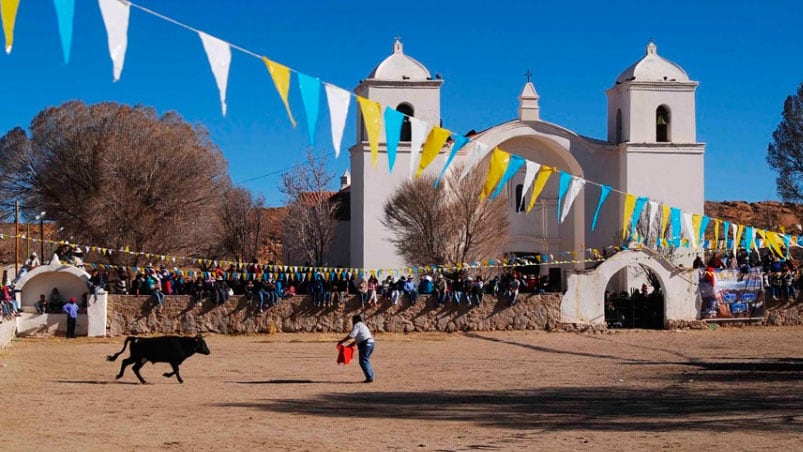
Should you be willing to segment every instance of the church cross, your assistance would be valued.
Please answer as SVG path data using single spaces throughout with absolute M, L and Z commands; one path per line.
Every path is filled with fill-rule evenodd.
M 529 69 L 528 69 L 524 75 L 525 75 L 528 83 L 530 82 L 530 79 L 532 75 L 533 75 Z

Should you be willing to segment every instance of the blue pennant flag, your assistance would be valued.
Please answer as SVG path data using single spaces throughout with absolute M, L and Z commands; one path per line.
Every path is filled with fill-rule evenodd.
M 310 140 L 310 144 L 314 147 L 315 135 L 319 113 L 320 88 L 321 84 L 320 79 L 298 72 L 297 77 L 301 95 L 306 114 L 308 126 L 308 132 Z
M 69 62 L 70 52 L 73 30 L 74 4 L 74 0 L 54 0 L 54 4 L 57 16 L 58 26 L 61 38 L 65 65 Z
M 384 113 L 384 117 L 386 137 L 386 141 L 389 169 L 391 173 L 395 162 L 397 151 L 397 146 L 400 139 L 400 135 L 403 122 L 405 115 L 390 107 L 386 107 Z
M 602 205 L 606 199 L 611 190 L 611 187 L 606 185 L 602 185 L 599 199 L 592 222 L 591 230 L 593 231 L 597 223 L 599 213 Z
M 438 177 L 435 181 L 435 187 L 437 188 L 446 171 L 450 165 L 454 157 L 460 149 L 466 145 L 470 140 L 462 135 L 456 134 L 452 135 L 454 141 L 453 141 L 450 153 Z
M 494 200 L 501 192 L 503 188 L 507 181 L 513 177 L 520 168 L 524 165 L 525 161 L 522 157 L 515 155 L 510 155 L 510 159 L 507 167 L 502 177 L 498 183 L 496 190 L 490 195 L 490 200 Z
M 644 197 L 638 197 L 636 201 L 632 217 L 631 218 L 631 231 L 630 235 L 631 239 L 636 236 L 636 229 L 643 210 L 646 205 L 648 198 Z
M 681 213 L 680 209 L 674 207 L 670 209 L 670 222 L 672 230 L 672 246 L 676 248 L 680 247 L 681 235 Z

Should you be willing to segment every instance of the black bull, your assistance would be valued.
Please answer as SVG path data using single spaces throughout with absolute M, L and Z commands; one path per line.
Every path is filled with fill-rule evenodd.
M 179 383 L 184 383 L 179 373 L 179 366 L 183 361 L 197 352 L 208 356 L 210 352 L 202 336 L 193 337 L 167 336 L 148 338 L 139 338 L 135 336 L 128 336 L 120 352 L 107 356 L 107 361 L 115 361 L 125 350 L 130 342 L 130 356 L 122 361 L 120 371 L 115 379 L 121 379 L 127 366 L 133 364 L 132 370 L 143 385 L 147 383 L 140 374 L 139 370 L 149 361 L 153 363 L 162 362 L 169 363 L 174 371 L 162 374 L 166 377 L 176 376 Z

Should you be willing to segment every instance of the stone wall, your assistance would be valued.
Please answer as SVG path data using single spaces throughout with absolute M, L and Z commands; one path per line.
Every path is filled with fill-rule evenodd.
M 247 304 L 243 296 L 233 296 L 224 304 L 219 306 L 206 302 L 197 307 L 187 296 L 167 296 L 161 311 L 155 308 L 155 304 L 150 297 L 140 296 L 108 295 L 108 332 L 109 336 L 143 334 L 186 334 L 209 333 L 234 334 L 284 332 L 348 332 L 351 315 L 362 314 L 372 331 L 387 332 L 438 331 L 442 332 L 542 329 L 553 329 L 558 325 L 560 313 L 560 294 L 541 295 L 520 294 L 516 304 L 511 306 L 507 301 L 486 295 L 481 306 L 453 305 L 439 306 L 433 296 L 420 296 L 417 305 L 411 306 L 405 297 L 396 307 L 384 301 L 376 308 L 361 308 L 358 296 L 354 296 L 342 307 L 314 307 L 307 296 L 297 296 L 266 309 L 264 313 L 259 313 L 254 304 Z
M 3 318 L 0 314 L 0 349 L 4 348 L 8 346 L 15 335 L 16 329 L 16 318 Z

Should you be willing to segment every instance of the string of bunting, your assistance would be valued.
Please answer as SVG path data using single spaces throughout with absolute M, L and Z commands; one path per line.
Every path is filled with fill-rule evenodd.
M 625 197 L 622 215 L 622 242 L 636 241 L 651 248 L 674 248 L 711 249 L 720 245 L 720 225 L 722 227 L 724 245 L 734 252 L 740 247 L 750 249 L 766 246 L 776 255 L 788 257 L 790 247 L 801 246 L 803 237 L 737 224 L 695 213 L 691 213 L 567 173 L 557 168 L 538 163 L 413 117 L 407 117 L 411 126 L 411 162 L 408 170 L 411 177 L 419 177 L 446 148 L 449 153 L 435 183 L 439 183 L 456 155 L 462 149 L 467 156 L 461 179 L 490 153 L 489 166 L 481 197 L 493 199 L 499 195 L 507 182 L 524 167 L 525 174 L 522 194 L 530 193 L 529 202 L 522 197 L 522 206 L 529 214 L 552 175 L 558 176 L 557 219 L 562 224 L 579 194 L 589 185 L 597 186 L 600 191 L 590 230 L 595 229 L 601 208 L 612 192 Z M 394 109 L 284 65 L 260 54 L 208 34 L 198 29 L 127 0 L 97 0 L 107 33 L 114 80 L 120 80 L 125 60 L 130 12 L 132 8 L 197 34 L 208 59 L 218 90 L 223 116 L 227 113 L 226 96 L 232 49 L 255 58 L 265 65 L 291 123 L 295 128 L 296 122 L 289 100 L 294 75 L 305 112 L 310 144 L 315 145 L 315 133 L 319 114 L 321 89 L 325 91 L 331 120 L 331 137 L 336 159 L 340 154 L 342 138 L 352 98 L 356 98 L 366 129 L 373 166 L 377 167 L 379 138 L 384 125 L 386 135 L 389 171 L 393 171 L 401 127 L 406 115 Z M 57 21 L 65 63 L 69 62 L 74 20 L 74 0 L 54 0 Z M 11 52 L 19 0 L 2 0 L 1 12 L 7 53 Z M 649 222 L 646 237 L 638 234 L 638 229 L 645 221 Z M 714 234 L 714 240 L 705 240 L 706 233 Z

